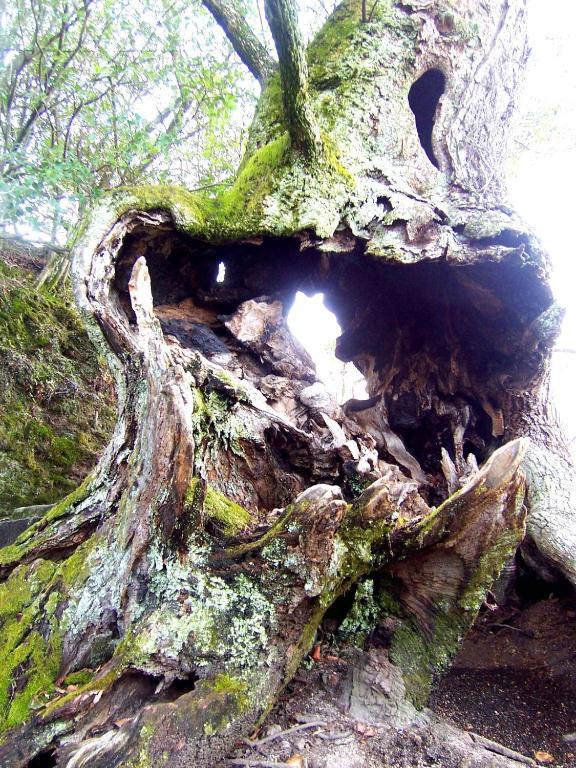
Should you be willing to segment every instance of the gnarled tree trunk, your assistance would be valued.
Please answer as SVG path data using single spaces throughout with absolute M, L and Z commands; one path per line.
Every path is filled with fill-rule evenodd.
M 267 13 L 280 58 L 279 72 L 268 77 L 257 111 L 247 153 L 233 186 L 213 199 L 175 189 L 150 187 L 111 197 L 90 219 L 72 264 L 77 300 L 116 377 L 121 410 L 115 434 L 97 468 L 85 484 L 0 553 L 2 643 L 7 672 L 0 685 L 0 712 L 6 732 L 0 748 L 1 765 L 24 766 L 39 752 L 63 766 L 213 765 L 267 713 L 309 648 L 325 612 L 337 598 L 368 577 L 373 581 L 380 619 L 391 629 L 386 664 L 411 706 L 423 706 L 435 675 L 447 665 L 503 563 L 523 540 L 528 510 L 528 557 L 552 578 L 558 570 L 574 583 L 574 471 L 546 403 L 547 365 L 560 318 L 547 283 L 547 264 L 538 244 L 503 201 L 502 170 L 507 126 L 525 53 L 523 2 L 461 3 L 452 9 L 438 2 L 377 3 L 365 22 L 360 1 L 344 1 L 304 53 L 289 1 L 268 0 Z M 314 365 L 286 328 L 286 312 L 295 290 L 322 291 L 343 327 L 336 354 L 364 372 L 371 398 L 338 406 L 315 380 Z M 216 280 L 220 263 L 226 267 L 223 283 Z

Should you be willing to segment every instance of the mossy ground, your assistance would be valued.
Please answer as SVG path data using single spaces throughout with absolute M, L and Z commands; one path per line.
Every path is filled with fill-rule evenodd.
M 0 732 L 16 726 L 27 718 L 32 710 L 43 708 L 57 692 L 56 682 L 61 666 L 63 626 L 61 605 L 65 602 L 70 591 L 81 583 L 88 573 L 86 565 L 87 558 L 96 542 L 95 537 L 84 543 L 70 557 L 59 564 L 46 560 L 39 559 L 28 565 L 22 565 L 15 569 L 7 580 L 0 585 L 0 646 L 4 655 L 0 673 Z
M 0 260 L 0 518 L 16 507 L 54 502 L 74 488 L 96 460 L 112 430 L 115 413 L 111 383 L 67 296 L 58 296 L 36 289 L 32 276 L 17 267 L 9 267 Z

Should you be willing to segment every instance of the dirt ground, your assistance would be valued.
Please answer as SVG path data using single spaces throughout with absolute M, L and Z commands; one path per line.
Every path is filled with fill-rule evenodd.
M 358 661 L 358 651 L 320 647 L 315 652 L 316 660 L 308 659 L 261 729 L 254 736 L 256 742 L 239 744 L 226 765 L 249 766 L 295 766 L 299 768 L 516 768 L 543 765 L 565 768 L 576 768 L 576 605 L 574 599 L 551 597 L 523 609 L 487 610 L 474 626 L 449 672 L 440 680 L 428 710 L 392 727 L 385 721 L 352 716 L 345 702 L 352 668 Z M 574 742 L 562 738 L 574 733 Z
M 485 613 L 469 635 L 453 666 L 442 679 L 432 698 L 431 705 L 436 712 L 450 719 L 461 728 L 468 728 L 532 757 L 537 751 L 550 753 L 555 759 L 554 764 L 569 767 L 576 766 L 576 605 L 574 599 L 553 597 L 536 603 L 519 612 L 508 609 Z M 574 739 L 566 741 L 563 737 L 574 733 Z

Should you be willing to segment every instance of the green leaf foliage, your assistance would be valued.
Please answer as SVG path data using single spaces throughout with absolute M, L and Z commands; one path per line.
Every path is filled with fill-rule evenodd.
M 238 164 L 242 145 L 242 127 L 249 118 L 247 76 L 217 26 L 197 1 L 171 0 L 15 0 L 0 11 L 0 217 L 6 231 L 40 234 L 53 242 L 71 241 L 78 218 L 106 189 L 152 181 L 183 183 L 190 187 L 209 184 L 228 176 Z M 240 95 L 243 99 L 243 111 L 238 109 Z

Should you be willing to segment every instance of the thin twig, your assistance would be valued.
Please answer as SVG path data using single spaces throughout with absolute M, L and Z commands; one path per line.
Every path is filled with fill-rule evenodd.
M 371 22 L 372 20 L 373 14 L 375 10 L 379 0 L 375 0 L 369 14 L 368 18 L 368 22 Z
M 257 766 L 261 768 L 294 768 L 293 763 L 279 762 L 275 762 L 259 759 L 230 759 L 228 762 L 229 765 L 252 766 Z
M 258 748 L 264 744 L 272 741 L 280 737 L 299 731 L 316 727 L 324 727 L 328 724 L 324 721 L 317 720 L 294 726 L 258 740 L 243 739 L 244 743 L 253 748 Z
M 535 633 L 530 630 L 525 630 L 508 624 L 502 623 L 490 623 L 489 628 L 495 627 L 498 628 L 506 628 L 512 630 L 525 636 L 529 638 L 535 638 Z
M 509 759 L 531 766 L 536 766 L 537 764 L 533 759 L 486 738 L 474 733 L 470 733 L 470 736 L 474 742 L 488 751 L 501 755 Z

